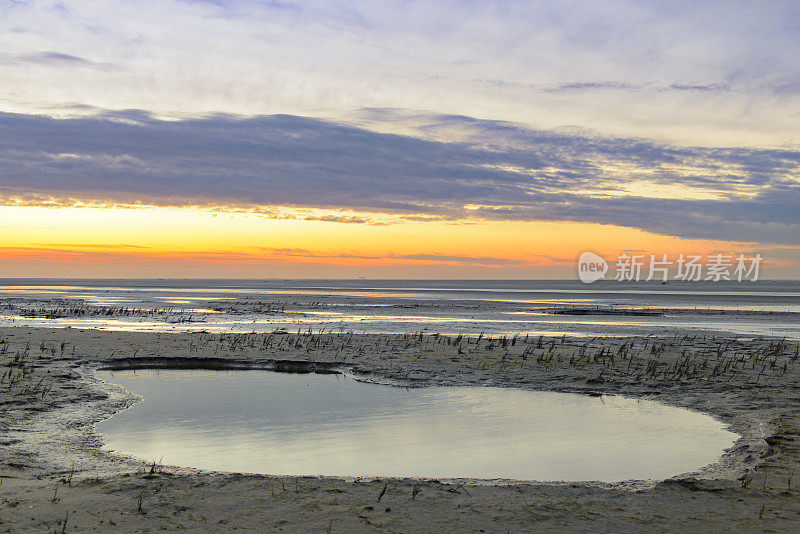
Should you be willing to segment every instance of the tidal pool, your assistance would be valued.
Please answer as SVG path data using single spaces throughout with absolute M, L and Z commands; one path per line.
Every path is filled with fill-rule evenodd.
M 654 402 L 613 396 L 593 397 L 583 395 L 488 387 L 440 387 L 408 388 L 359 382 L 342 374 L 297 374 L 262 371 L 139 370 L 135 371 L 98 371 L 97 376 L 143 397 L 143 401 L 97 425 L 107 448 L 149 461 L 214 470 L 287 475 L 368 476 L 506 479 L 549 481 L 617 481 L 635 479 L 662 479 L 713 463 L 739 437 L 707 415 Z

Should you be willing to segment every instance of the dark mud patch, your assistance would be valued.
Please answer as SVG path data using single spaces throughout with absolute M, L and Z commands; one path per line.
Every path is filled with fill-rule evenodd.
M 268 370 L 277 372 L 294 373 L 340 374 L 346 369 L 346 364 L 339 362 L 328 362 L 277 360 L 272 359 L 241 361 L 219 358 L 146 357 L 148 358 L 121 358 L 101 362 L 98 369 L 114 371 L 146 369 L 182 369 L 211 370 Z
M 540 311 L 553 315 L 586 316 L 598 315 L 605 316 L 631 316 L 636 317 L 640 316 L 649 317 L 661 317 L 665 315 L 664 311 L 656 310 L 620 309 L 577 308 L 548 308 Z

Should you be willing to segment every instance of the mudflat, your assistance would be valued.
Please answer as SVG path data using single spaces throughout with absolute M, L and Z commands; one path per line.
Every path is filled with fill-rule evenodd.
M 0 532 L 38 531 L 227 530 L 350 532 L 399 532 L 442 531 L 478 532 L 627 530 L 632 531 L 698 530 L 753 531 L 794 531 L 800 519 L 798 457 L 800 346 L 777 339 L 732 339 L 708 336 L 601 338 L 517 336 L 509 337 L 328 333 L 275 334 L 145 333 L 12 327 L 0 329 Z M 93 424 L 139 401 L 123 388 L 94 378 L 98 368 L 274 369 L 301 372 L 346 370 L 362 379 L 409 386 L 440 385 L 480 385 L 648 398 L 711 414 L 743 437 L 713 465 L 663 481 L 632 481 L 620 483 L 542 483 L 507 480 L 435 480 L 404 478 L 360 478 L 285 477 L 212 472 L 154 464 L 105 451 Z

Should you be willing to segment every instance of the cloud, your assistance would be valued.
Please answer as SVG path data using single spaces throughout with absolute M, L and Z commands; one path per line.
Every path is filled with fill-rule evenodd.
M 620 81 L 603 81 L 601 82 L 575 82 L 563 83 L 556 86 L 545 87 L 541 90 L 550 93 L 589 92 L 614 90 L 615 91 L 636 92 L 650 91 L 651 93 L 668 91 L 689 92 L 721 93 L 734 91 L 729 83 L 672 83 L 665 85 L 659 85 L 651 82 L 638 84 L 633 84 Z
M 96 243 L 66 243 L 50 244 L 44 243 L 38 246 L 41 247 L 57 247 L 69 249 L 108 249 L 112 250 L 125 249 L 146 249 L 151 248 L 146 246 L 120 243 L 121 244 L 113 243 L 98 244 Z
M 9 262 L 107 264 L 113 263 L 126 264 L 149 262 L 202 262 L 227 264 L 291 264 L 295 267 L 301 264 L 311 264 L 333 266 L 345 263 L 365 266 L 400 265 L 407 267 L 417 265 L 440 266 L 479 267 L 505 270 L 516 267 L 529 267 L 535 265 L 546 265 L 552 261 L 572 264 L 575 259 L 561 260 L 544 256 L 535 256 L 532 261 L 526 261 L 502 258 L 460 255 L 412 254 L 369 255 L 346 253 L 322 253 L 300 248 L 282 248 L 260 247 L 250 250 L 159 251 L 145 247 L 108 245 L 66 244 L 44 244 L 37 246 L 0 246 L 0 261 Z
M 730 86 L 726 84 L 715 83 L 709 84 L 683 84 L 673 83 L 668 88 L 679 91 L 690 91 L 713 92 L 726 92 L 731 90 Z
M 605 82 L 573 82 L 563 83 L 554 87 L 550 87 L 543 89 L 547 92 L 557 93 L 560 92 L 583 91 L 610 90 L 639 90 L 644 86 L 634 85 L 629 83 L 621 82 L 603 81 Z
M 104 70 L 113 70 L 117 68 L 113 65 L 106 63 L 97 62 L 73 55 L 54 51 L 42 51 L 42 52 L 19 54 L 0 54 L 0 63 L 11 64 L 36 65 L 58 66 L 71 67 L 83 67 Z
M 341 253 L 326 254 L 300 248 L 284 248 L 260 247 L 259 249 L 274 256 L 310 259 L 324 259 L 328 260 L 345 259 L 370 260 L 409 260 L 417 262 L 469 265 L 495 266 L 497 267 L 530 265 L 535 262 L 504 258 L 478 256 L 431 254 L 390 254 L 385 256 Z M 538 256 L 536 261 L 551 260 L 546 256 Z
M 269 253 L 271 255 L 281 257 L 325 259 L 346 259 L 377 260 L 382 259 L 385 257 L 373 255 L 353 254 L 342 253 L 330 254 L 322 253 L 300 248 L 286 248 L 264 247 L 259 247 L 259 250 Z
M 303 217 L 303 220 L 311 221 L 330 222 L 349 224 L 376 224 L 376 222 L 371 219 L 365 217 L 347 216 L 326 215 L 322 216 L 307 216 Z
M 421 254 L 415 254 L 411 255 L 392 255 L 391 258 L 424 261 L 464 264 L 492 266 L 514 266 L 529 265 L 531 262 L 506 258 L 486 257 L 481 257 L 457 255 Z
M 798 2 L 790 0 L 772 0 L 769 4 L 723 0 L 654 2 L 567 0 L 557 2 L 444 0 L 437 2 L 308 0 L 301 2 L 237 0 L 106 0 L 101 4 L 88 0 L 0 2 L 0 38 L 2 44 L 0 108 L 35 113 L 74 103 L 113 109 L 139 108 L 162 114 L 220 111 L 252 115 L 266 113 L 316 114 L 322 109 L 329 117 L 366 106 L 420 109 L 520 121 L 548 128 L 572 124 L 630 136 L 656 136 L 665 140 L 720 145 L 757 143 L 774 145 L 796 141 L 796 119 L 790 115 L 797 110 L 800 44 Z
M 87 118 L 58 119 L 20 114 L 0 114 L 0 130 L 8 133 L 0 140 L 0 194 L 6 203 L 57 205 L 70 202 L 139 203 L 172 206 L 205 205 L 265 211 L 277 206 L 342 209 L 351 213 L 317 219 L 356 224 L 372 223 L 369 213 L 390 213 L 409 220 L 430 218 L 458 222 L 477 220 L 556 220 L 622 225 L 668 235 L 753 242 L 800 244 L 800 180 L 800 151 L 793 150 L 672 146 L 641 139 L 600 136 L 580 131 L 542 131 L 512 123 L 459 116 L 388 110 L 367 110 L 364 115 L 395 128 L 407 121 L 406 136 L 314 118 L 286 115 L 247 117 L 220 115 L 177 121 L 159 120 L 142 111 L 134 110 Z

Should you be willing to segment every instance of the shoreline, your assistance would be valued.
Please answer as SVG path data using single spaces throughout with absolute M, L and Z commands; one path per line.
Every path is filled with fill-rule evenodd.
M 103 451 L 92 424 L 133 404 L 133 396 L 120 387 L 95 379 L 94 370 L 104 365 L 212 365 L 243 368 L 314 364 L 324 369 L 343 368 L 364 380 L 413 386 L 438 385 L 478 385 L 646 398 L 711 414 L 743 437 L 713 465 L 662 481 L 637 481 L 625 483 L 497 481 L 462 479 L 435 482 L 423 479 L 375 479 L 399 488 L 430 487 L 471 500 L 483 517 L 494 507 L 484 499 L 497 491 L 510 506 L 524 509 L 543 492 L 556 502 L 573 502 L 577 496 L 607 505 L 621 499 L 657 499 L 664 492 L 702 493 L 712 500 L 724 492 L 746 504 L 755 484 L 761 489 L 754 528 L 789 529 L 782 516 L 800 513 L 791 476 L 798 463 L 795 440 L 799 428 L 797 344 L 772 340 L 754 341 L 693 338 L 610 338 L 598 339 L 570 338 L 486 339 L 445 336 L 346 334 L 156 334 L 67 329 L 2 328 L 0 337 L 8 342 L 4 365 L 27 343 L 31 367 L 1 407 L 5 427 L 2 445 L 0 531 L 55 526 L 58 504 L 41 505 L 45 515 L 25 521 L 27 509 L 5 508 L 19 496 L 13 487 L 22 485 L 42 499 L 66 476 L 83 484 L 102 478 L 104 485 L 125 486 L 131 477 L 147 476 L 147 463 Z M 273 486 L 276 481 L 306 481 L 337 491 L 357 485 L 362 491 L 376 483 L 354 478 L 295 477 L 209 472 L 186 468 L 158 467 L 157 480 L 178 488 L 199 477 L 209 482 L 232 479 Z M 385 531 L 423 528 L 422 516 L 409 510 L 380 518 Z M 351 497 L 333 516 L 356 529 L 374 529 L 372 515 L 365 520 Z M 466 530 L 522 528 L 528 517 L 512 515 L 499 523 L 466 522 Z M 318 528 L 327 513 L 319 511 L 286 523 L 286 530 Z M 138 528 L 158 528 L 152 515 L 138 513 L 135 506 L 133 516 L 114 510 Z M 593 525 L 566 515 L 540 524 L 587 530 Z M 688 524 L 679 505 L 660 515 L 672 528 Z M 611 525 L 635 524 L 640 531 L 648 525 L 608 513 L 599 518 Z M 26 401 L 19 404 L 12 393 L 27 384 Z M 447 517 L 448 499 L 429 502 Z M 212 496 L 222 503 L 230 498 L 223 491 Z M 37 381 L 43 392 L 41 402 L 35 400 Z M 788 495 L 770 492 L 782 484 Z M 73 515 L 72 526 L 84 520 Z M 69 492 L 76 487 L 60 483 Z M 430 530 L 447 530 L 443 524 Z M 246 510 L 256 513 L 253 502 Z

